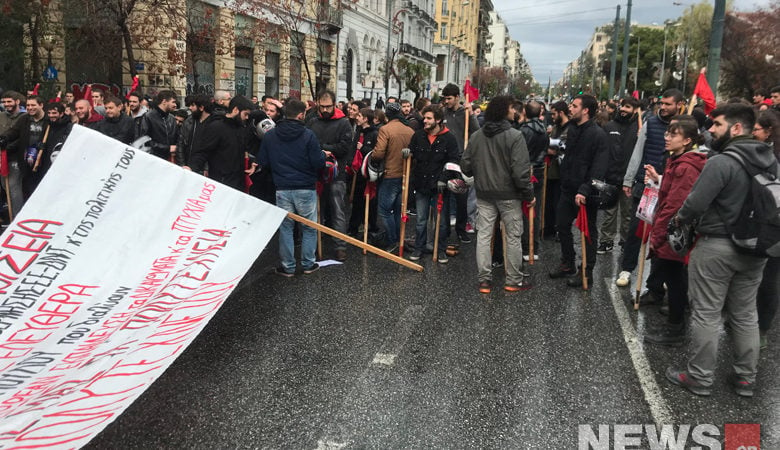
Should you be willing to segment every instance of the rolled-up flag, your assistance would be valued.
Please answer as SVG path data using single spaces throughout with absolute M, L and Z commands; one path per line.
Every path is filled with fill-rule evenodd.
M 575 222 L 575 226 L 583 232 L 585 236 L 589 243 L 591 242 L 590 234 L 589 233 L 588 220 L 586 208 L 584 204 L 580 204 L 579 211 Z
M 137 75 L 133 77 L 133 81 L 130 89 L 127 95 L 126 94 L 126 99 L 129 99 L 130 95 L 134 92 L 135 92 L 139 85 L 139 78 Z

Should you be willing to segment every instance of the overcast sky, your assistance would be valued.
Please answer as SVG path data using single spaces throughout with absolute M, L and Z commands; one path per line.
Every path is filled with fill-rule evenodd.
M 567 64 L 576 58 L 585 47 L 597 26 L 614 22 L 617 4 L 621 4 L 621 18 L 625 18 L 627 3 L 617 0 L 493 0 L 494 8 L 508 26 L 512 39 L 520 41 L 521 51 L 529 64 L 537 81 L 545 85 L 550 75 L 553 82 L 560 78 Z M 667 19 L 674 19 L 682 15 L 683 11 L 698 0 L 633 0 L 632 5 L 631 22 L 643 24 L 662 23 Z M 744 11 L 753 10 L 760 6 L 768 6 L 773 0 L 734 0 L 735 9 Z M 683 4 L 674 6 L 673 2 Z

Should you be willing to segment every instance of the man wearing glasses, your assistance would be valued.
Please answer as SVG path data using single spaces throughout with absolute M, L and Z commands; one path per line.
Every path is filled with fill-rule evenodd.
M 344 113 L 336 107 L 336 96 L 332 91 L 326 90 L 320 92 L 317 96 L 317 113 L 307 124 L 317 137 L 321 147 L 327 157 L 335 157 L 340 170 L 332 182 L 325 184 L 322 194 L 326 211 L 329 211 L 330 227 L 341 233 L 346 233 L 346 178 L 345 169 L 349 163 L 350 150 L 352 139 L 352 128 Z M 334 258 L 338 261 L 346 261 L 346 242 L 334 237 Z

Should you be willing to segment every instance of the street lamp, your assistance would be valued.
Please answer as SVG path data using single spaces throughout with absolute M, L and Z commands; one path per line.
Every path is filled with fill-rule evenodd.
M 447 81 L 451 82 L 450 76 L 452 63 L 453 61 L 452 48 L 453 22 L 454 8 L 450 7 L 448 23 L 447 22 L 448 31 L 447 29 L 448 37 L 447 70 Z M 464 0 L 461 5 L 465 7 L 469 5 L 469 0 Z M 462 37 L 465 33 L 457 37 L 459 38 Z
M 665 64 L 667 48 L 667 37 L 669 26 L 675 27 L 680 25 L 681 23 L 669 20 L 664 21 L 664 38 L 663 53 L 661 65 L 661 70 L 659 79 L 657 83 L 659 87 L 663 88 L 664 83 L 665 71 Z

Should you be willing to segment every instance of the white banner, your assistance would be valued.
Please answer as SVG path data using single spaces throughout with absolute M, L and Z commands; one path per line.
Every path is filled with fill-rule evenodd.
M 71 448 L 83 446 L 128 407 L 158 377 L 195 338 L 241 280 L 285 217 L 285 211 L 127 146 L 93 131 L 76 126 L 53 166 L 29 202 L 0 239 L 0 448 Z

